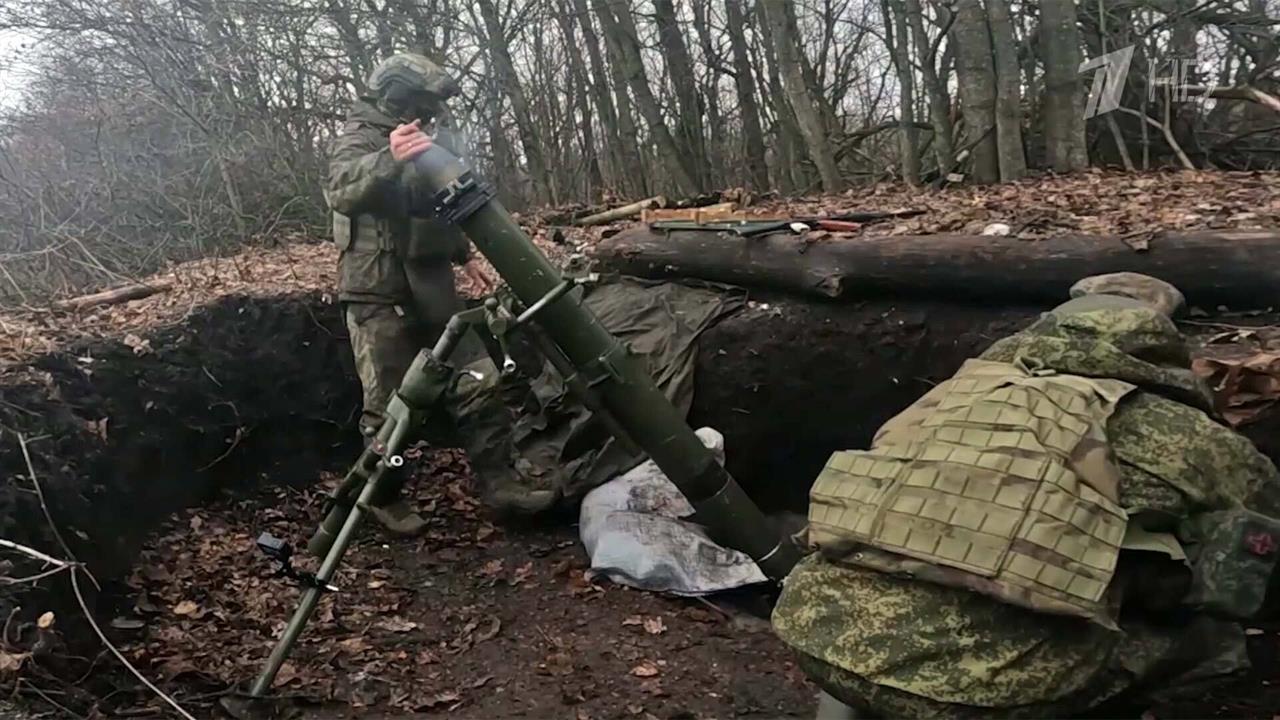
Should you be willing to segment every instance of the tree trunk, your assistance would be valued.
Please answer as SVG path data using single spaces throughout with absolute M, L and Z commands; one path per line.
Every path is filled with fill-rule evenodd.
M 1045 68 L 1044 85 L 1044 110 L 1042 114 L 1048 164 L 1057 172 L 1070 172 L 1087 168 L 1088 162 L 1082 99 L 1080 93 L 1079 66 L 1081 62 L 1080 37 L 1077 24 L 1075 3 L 1071 0 L 1042 0 L 1040 46 L 1042 60 Z
M 956 4 L 956 16 L 950 32 L 955 45 L 959 95 L 961 100 L 967 145 L 971 146 L 972 168 L 971 177 L 977 183 L 994 183 L 1000 180 L 995 123 L 996 82 L 990 35 L 985 14 L 978 0 L 959 0 Z
M 765 100 L 765 106 L 773 111 L 774 117 L 773 130 L 774 140 L 772 149 L 774 154 L 773 162 L 769 164 L 773 171 L 773 187 L 785 194 L 791 194 L 808 186 L 806 168 L 801 161 L 805 145 L 797 120 L 788 102 L 781 78 L 770 21 L 761 2 L 757 2 L 755 6 L 757 13 L 757 26 L 762 36 L 760 65 L 767 69 L 761 74 L 761 95 Z
M 936 67 L 937 59 L 925 28 L 920 0 L 905 0 L 905 8 L 913 37 L 917 61 L 921 69 L 924 87 L 928 97 L 930 122 L 933 127 L 933 149 L 940 172 L 945 172 L 954 165 L 953 129 L 950 117 L 950 98 L 946 88 L 939 76 Z
M 704 58 L 705 70 L 701 97 L 705 103 L 708 128 L 706 151 L 708 163 L 703 187 L 716 188 L 725 186 L 725 174 L 728 169 L 726 154 L 726 128 L 720 105 L 719 86 L 721 73 L 728 73 L 714 39 L 711 23 L 711 0 L 696 0 L 692 2 L 693 22 Z M 733 175 L 736 181 L 737 174 L 735 165 Z
M 873 238 L 830 236 L 816 243 L 804 235 L 778 234 L 745 238 L 733 234 L 704 231 L 657 232 L 638 227 L 604 240 L 593 251 L 600 268 L 643 277 L 681 276 L 841 299 L 881 295 L 996 300 L 1003 302 L 1049 302 L 1065 298 L 1072 283 L 1089 275 L 1125 271 L 1149 274 L 1177 285 L 1191 302 L 1209 308 L 1223 303 L 1235 309 L 1280 305 L 1280 231 L 1208 231 L 1161 236 L 1146 252 L 1136 252 L 1119 239 L 1067 235 L 1034 242 L 1013 237 L 940 235 Z
M 795 115 L 810 158 L 817 167 L 825 192 L 839 192 L 844 185 L 839 173 L 816 98 L 811 96 L 805 80 L 802 62 L 798 27 L 788 20 L 788 13 L 783 4 L 786 0 L 760 0 L 771 27 L 771 34 L 780 73 L 788 102 Z
M 639 131 L 632 112 L 632 104 L 627 92 L 627 79 L 623 69 L 624 64 L 623 55 L 616 33 L 609 31 L 614 25 L 606 15 L 609 11 L 601 0 L 593 0 L 593 6 L 601 22 L 603 36 L 610 62 L 604 63 L 610 76 L 617 113 L 620 142 L 618 148 L 621 176 L 627 180 L 624 189 L 627 196 L 646 195 L 649 190 L 646 168 L 640 153 Z M 586 12 L 586 0 L 573 0 L 576 10 L 579 14 L 585 34 L 591 27 L 590 19 Z M 593 84 L 608 96 L 602 79 Z M 594 39 L 593 28 L 591 34 Z
M 899 140 L 903 178 L 909 185 L 918 185 L 920 181 L 920 159 L 918 153 L 918 132 L 915 122 L 914 110 L 915 106 L 914 75 L 911 65 L 909 41 L 905 11 L 900 0 L 882 0 L 882 6 L 885 22 L 885 41 L 896 69 L 900 88 Z
M 493 64 L 494 72 L 507 95 L 515 118 L 524 156 L 527 162 L 536 200 L 541 203 L 553 202 L 551 180 L 524 91 L 515 72 L 509 47 L 493 0 L 476 0 L 485 26 L 490 60 Z
M 708 163 L 702 119 L 702 105 L 696 82 L 693 60 L 685 43 L 683 32 L 677 20 L 672 0 L 653 0 L 655 21 L 668 77 L 675 91 L 676 105 L 676 142 L 699 192 L 708 187 L 707 171 Z
M 1026 161 L 1022 136 L 1021 78 L 1013 20 L 1011 16 L 1008 0 L 986 0 L 994 60 L 997 90 L 995 116 L 999 172 L 1002 182 L 1018 180 L 1026 174 Z
M 601 162 L 595 139 L 590 105 L 587 96 L 586 87 L 590 82 L 580 54 L 576 52 L 568 52 L 569 68 L 569 81 L 575 104 L 584 160 L 587 164 L 589 191 L 584 199 L 589 201 L 599 194 L 605 183 L 602 166 L 606 164 Z M 567 48 L 580 47 L 576 41 L 575 25 L 572 18 L 566 13 L 558 13 L 557 18 Z
M 631 12 L 625 0 L 594 0 L 604 30 L 618 50 L 621 71 L 649 128 L 662 162 L 667 169 L 677 191 L 683 195 L 690 196 L 697 193 L 697 184 L 692 173 L 688 168 L 679 148 L 666 125 L 657 101 L 649 85 L 640 51 L 639 42 Z
M 740 0 L 725 0 L 727 27 L 733 59 L 735 88 L 741 117 L 748 183 L 751 189 L 759 191 L 769 187 L 764 138 L 753 83 L 753 72 L 749 56 L 745 34 L 747 20 L 743 12 Z
M 594 102 L 605 137 L 603 168 L 607 183 L 612 190 L 626 192 L 629 170 L 623 153 L 625 144 L 621 138 L 618 116 L 609 91 L 608 73 L 601 51 L 599 41 L 591 22 L 585 0 L 567 0 L 565 12 L 575 15 L 582 33 L 582 37 L 590 67 L 590 76 L 588 84 L 594 97 Z M 580 57 L 577 64 L 582 65 Z

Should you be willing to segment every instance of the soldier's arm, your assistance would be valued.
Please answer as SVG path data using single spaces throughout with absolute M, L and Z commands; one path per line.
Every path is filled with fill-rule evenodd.
M 336 141 L 331 152 L 326 198 L 332 210 L 347 215 L 354 215 L 363 212 L 387 212 L 399 207 L 400 181 L 402 166 L 392 156 L 388 145 L 375 143 L 370 132 L 348 127 Z

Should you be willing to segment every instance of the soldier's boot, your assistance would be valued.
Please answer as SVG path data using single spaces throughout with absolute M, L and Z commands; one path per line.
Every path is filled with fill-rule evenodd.
M 823 691 L 819 691 L 817 710 L 815 716 L 816 720 L 860 720 L 868 716 L 861 714 L 855 709 Z
M 406 480 L 404 469 L 401 468 L 385 475 L 380 486 L 369 504 L 369 515 L 389 533 L 400 536 L 416 536 L 426 530 L 427 522 L 402 496 L 403 486 Z M 366 432 L 366 441 L 371 435 Z
M 370 506 L 369 511 L 371 516 L 387 531 L 395 535 L 409 537 L 418 535 L 425 531 L 429 523 L 419 514 L 402 498 L 386 504 Z

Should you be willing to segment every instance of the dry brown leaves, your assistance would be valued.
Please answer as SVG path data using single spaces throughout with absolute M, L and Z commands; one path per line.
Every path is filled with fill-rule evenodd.
M 1122 236 L 1133 245 L 1154 232 L 1228 228 L 1280 228 L 1280 177 L 1279 173 L 1191 171 L 1132 174 L 1095 170 L 1070 176 L 1044 176 L 1001 185 L 955 187 L 937 191 L 910 188 L 897 183 L 854 189 L 844 193 L 785 202 L 773 201 L 751 206 L 762 214 L 781 211 L 795 215 L 823 215 L 841 212 L 922 209 L 927 213 L 916 217 L 865 224 L 860 234 L 872 236 L 945 233 L 980 234 L 990 223 L 1007 223 L 1012 236 L 1033 239 L 1063 234 L 1089 234 Z
M 1132 174 L 1113 171 L 1094 170 L 1070 176 L 1045 175 L 1007 184 L 987 186 L 956 186 L 937 191 L 926 188 L 912 188 L 896 182 L 855 188 L 839 194 L 783 199 L 754 199 L 742 208 L 747 214 L 765 216 L 820 216 L 856 211 L 925 210 L 924 215 L 866 223 L 853 234 L 865 236 L 936 234 L 942 233 L 979 234 L 992 223 L 1008 224 L 1011 236 L 1034 240 L 1060 234 L 1090 234 L 1118 236 L 1136 250 L 1144 249 L 1152 236 L 1161 231 L 1183 231 L 1201 229 L 1255 229 L 1280 227 L 1280 173 L 1196 171 L 1164 171 Z M 592 228 L 560 228 L 572 245 L 587 245 L 637 223 L 636 219 Z M 723 199 L 742 200 L 727 190 Z
M 182 263 L 141 282 L 166 283 L 171 289 L 136 301 L 76 311 L 32 306 L 0 308 L 0 370 L 88 337 L 119 337 L 140 356 L 151 352 L 149 341 L 141 337 L 150 331 L 182 322 L 194 309 L 223 297 L 237 295 L 268 297 L 311 292 L 336 293 L 337 250 L 330 242 L 293 242 L 269 248 L 253 247 L 227 257 L 212 258 Z M 454 267 L 459 292 L 466 297 L 478 297 L 489 291 L 498 274 L 477 252 L 467 267 Z M 536 244 L 556 262 L 564 260 L 568 247 L 551 241 L 545 228 L 528 228 Z
M 1115 234 L 1139 251 L 1157 231 L 1220 228 L 1280 228 L 1280 173 L 1191 171 L 1132 174 L 1096 170 L 1075 175 L 1031 178 L 1015 183 L 981 187 L 953 187 L 938 192 L 889 183 L 850 190 L 844 193 L 785 200 L 752 200 L 748 210 L 762 215 L 821 215 L 847 211 L 921 209 L 927 212 L 917 217 L 866 223 L 857 234 L 869 236 L 944 233 L 979 233 L 991 223 L 1009 224 L 1013 236 L 1031 239 L 1066 233 Z M 328 242 L 250 248 L 236 255 L 182 263 L 147 280 L 172 283 L 172 290 L 130 303 L 80 311 L 25 307 L 0 310 L 0 369 L 89 336 L 131 337 L 130 347 L 140 354 L 151 351 L 143 336 L 148 330 L 179 322 L 200 305 L 228 295 L 270 296 L 311 291 L 333 292 L 336 282 L 336 249 Z M 538 246 L 556 263 L 563 264 L 572 254 L 636 221 L 589 228 L 562 227 L 545 223 L 546 213 L 533 213 L 519 220 Z M 460 292 L 472 298 L 482 294 L 498 275 L 478 254 L 473 265 L 456 273 Z
M 1218 410 L 1231 425 L 1238 427 L 1256 420 L 1280 401 L 1280 328 L 1268 327 L 1239 327 L 1212 336 L 1203 341 L 1204 355 L 1193 360 L 1193 370 L 1206 380 L 1214 392 Z

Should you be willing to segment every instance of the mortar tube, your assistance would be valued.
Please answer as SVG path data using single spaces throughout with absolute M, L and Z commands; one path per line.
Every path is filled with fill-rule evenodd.
M 768 532 L 766 518 L 690 428 L 684 418 L 655 385 L 640 362 L 583 306 L 578 293 L 568 293 L 546 304 L 534 320 L 561 349 L 631 439 L 642 448 L 690 502 L 714 541 L 746 553 L 775 581 L 783 579 L 799 559 L 799 551 L 789 538 Z M 559 271 L 537 247 L 496 199 L 490 198 L 457 223 L 526 307 L 532 307 L 563 282 Z M 459 188 L 457 183 L 470 169 L 445 149 L 435 145 L 413 160 L 424 182 L 437 191 L 450 187 L 473 200 L 476 189 Z

